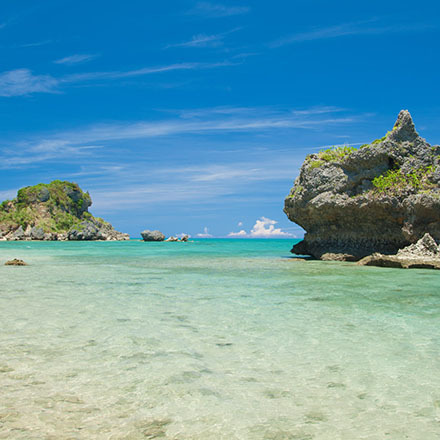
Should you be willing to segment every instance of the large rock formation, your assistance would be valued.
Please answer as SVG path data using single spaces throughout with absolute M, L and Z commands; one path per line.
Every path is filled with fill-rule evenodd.
M 157 230 L 152 230 L 154 231 L 149 230 L 145 230 L 141 232 L 142 239 L 145 241 L 164 241 L 165 239 L 165 235 L 161 232 Z
M 292 248 L 293 253 L 306 254 L 323 259 L 357 260 L 373 253 L 392 254 L 418 240 L 427 232 L 436 240 L 440 241 L 440 146 L 432 146 L 419 136 L 408 111 L 402 109 L 391 132 L 387 133 L 383 138 L 362 146 L 358 149 L 351 147 L 338 147 L 307 156 L 293 187 L 285 202 L 284 210 L 290 220 L 300 225 L 307 231 L 303 240 Z
M 82 191 L 77 184 L 65 181 L 56 180 L 48 184 L 41 184 L 20 189 L 15 199 L 4 201 L 0 206 L 0 240 L 128 240 L 130 236 L 117 231 L 107 222 L 100 218 L 95 217 L 87 210 L 92 203 L 90 195 Z

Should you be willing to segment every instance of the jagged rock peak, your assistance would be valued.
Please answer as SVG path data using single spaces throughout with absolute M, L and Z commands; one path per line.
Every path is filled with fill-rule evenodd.
M 408 110 L 401 110 L 395 123 L 393 129 L 389 134 L 389 139 L 398 142 L 404 142 L 406 141 L 411 142 L 415 140 L 419 135 L 416 130 L 415 126 L 410 113 Z
M 286 199 L 284 210 L 290 220 L 302 226 L 306 233 L 303 241 L 294 246 L 293 251 L 298 254 L 308 254 L 317 258 L 356 259 L 375 253 L 393 255 L 400 249 L 415 243 L 427 233 L 436 241 L 440 243 L 440 146 L 427 143 L 416 131 L 410 113 L 402 109 L 392 130 L 383 137 L 358 147 L 335 147 L 308 155 L 305 160 L 293 187 Z M 431 246 L 427 237 L 423 243 Z

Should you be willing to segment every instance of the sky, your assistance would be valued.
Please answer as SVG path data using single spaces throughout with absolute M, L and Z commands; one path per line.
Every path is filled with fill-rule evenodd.
M 440 99 L 439 86 L 440 6 L 437 1 L 338 1 L 256 0 L 224 1 L 68 0 L 0 0 L 0 200 L 14 197 L 18 188 L 56 179 L 75 181 L 93 197 L 92 213 L 111 222 L 115 228 L 136 238 L 143 229 L 159 229 L 167 235 L 186 233 L 194 237 L 302 237 L 303 231 L 283 214 L 283 203 L 306 155 L 334 145 L 359 145 L 383 136 L 392 127 L 400 109 L 409 109 L 420 134 L 432 144 L 440 144 Z

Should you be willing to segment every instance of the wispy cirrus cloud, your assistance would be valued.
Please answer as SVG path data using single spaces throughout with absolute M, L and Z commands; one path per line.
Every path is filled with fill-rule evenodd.
M 193 36 L 190 40 L 165 46 L 166 49 L 171 48 L 178 48 L 180 47 L 187 48 L 217 47 L 224 45 L 224 39 L 229 35 L 241 29 L 242 28 L 234 28 L 234 29 L 221 33 L 213 35 L 199 34 Z
M 7 97 L 29 95 L 35 93 L 60 93 L 61 86 L 71 84 L 99 80 L 111 80 L 142 76 L 172 71 L 196 70 L 209 69 L 220 67 L 233 66 L 237 64 L 228 61 L 212 63 L 192 62 L 194 63 L 178 63 L 169 65 L 154 67 L 150 67 L 126 71 L 88 72 L 57 77 L 49 75 L 34 75 L 30 69 L 22 68 L 0 73 L 0 96 Z
M 39 41 L 21 44 L 15 46 L 15 47 L 24 48 L 38 47 L 46 45 L 53 43 L 53 40 L 41 40 L 43 41 Z
M 203 233 L 198 233 L 195 235 L 199 238 L 212 238 L 213 236 L 213 235 L 209 233 L 208 227 L 204 227 L 204 229 Z
M 84 63 L 92 60 L 98 57 L 98 55 L 96 54 L 74 54 L 54 61 L 55 64 L 59 64 L 72 65 Z
M 190 40 L 184 42 L 172 44 L 165 46 L 166 49 L 170 48 L 187 47 L 217 47 L 223 44 L 222 40 L 224 38 L 221 34 L 215 35 L 198 34 L 193 36 Z
M 324 127 L 346 125 L 356 120 L 356 117 L 336 114 L 338 109 L 332 111 L 327 109 L 325 114 L 318 113 L 313 117 L 309 115 L 297 115 L 291 109 L 259 108 L 239 108 L 232 108 L 214 108 L 210 113 L 209 109 L 196 111 L 194 115 L 189 115 L 153 121 L 141 121 L 129 123 L 96 124 L 88 127 L 44 135 L 16 143 L 5 144 L 0 150 L 0 168 L 21 168 L 34 165 L 42 161 L 62 161 L 89 156 L 99 156 L 105 147 L 106 154 L 110 154 L 107 146 L 119 141 L 156 139 L 186 135 L 246 133 L 252 134 L 277 133 L 281 130 L 320 130 Z M 192 174 L 196 184 L 225 180 L 244 179 L 258 179 L 265 174 L 260 166 L 236 169 L 236 168 L 212 166 Z
M 60 81 L 49 75 L 35 75 L 28 69 L 17 69 L 0 74 L 0 96 L 7 97 L 28 95 L 34 93 L 56 93 Z
M 367 20 L 363 21 L 344 23 L 332 26 L 317 28 L 304 32 L 295 33 L 273 41 L 267 45 L 272 48 L 310 41 L 318 40 L 331 39 L 341 37 L 357 35 L 378 35 L 392 33 L 399 33 L 423 31 L 433 29 L 432 25 L 424 23 L 401 23 L 387 24 L 383 23 L 379 20 Z
M 244 6 L 229 6 L 218 3 L 215 3 L 204 1 L 197 3 L 194 8 L 189 11 L 189 14 L 194 15 L 198 15 L 211 18 L 214 17 L 224 17 L 244 14 L 250 12 L 250 7 Z

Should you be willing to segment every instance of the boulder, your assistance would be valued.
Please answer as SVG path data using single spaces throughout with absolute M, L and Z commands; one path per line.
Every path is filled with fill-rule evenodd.
M 142 239 L 145 241 L 164 241 L 165 239 L 165 235 L 161 232 L 157 230 L 152 230 L 154 231 L 149 230 L 145 230 L 141 232 Z
M 23 261 L 24 260 L 18 259 L 12 259 L 14 260 L 10 260 L 5 263 L 6 266 L 25 266 L 28 264 Z
M 49 200 L 50 196 L 50 192 L 48 188 L 46 187 L 42 187 L 44 188 L 41 188 L 37 196 L 38 201 L 42 202 L 46 202 Z
M 358 263 L 359 265 L 404 268 L 419 268 L 440 269 L 440 247 L 432 237 L 427 233 L 418 241 L 400 250 L 394 255 L 384 255 L 379 253 L 375 253 L 362 259 Z
M 25 231 L 24 231 L 22 226 L 19 226 L 11 235 L 11 240 L 21 240 L 25 238 Z
M 392 131 L 382 138 L 357 148 L 347 146 L 329 149 L 306 157 L 291 192 L 285 200 L 284 210 L 290 220 L 298 224 L 306 230 L 304 240 L 294 246 L 292 252 L 297 254 L 310 255 L 318 259 L 355 260 L 377 253 L 387 255 L 396 254 L 398 250 L 418 241 L 427 232 L 436 240 L 440 240 L 440 146 L 430 146 L 416 131 L 409 111 L 401 110 Z
M 178 242 L 179 240 L 179 238 L 174 236 L 171 236 L 164 241 L 169 242 Z
M 93 223 L 89 221 L 84 221 L 74 226 L 67 233 L 68 240 L 76 241 L 93 240 L 101 240 L 102 236 L 97 226 Z
M 31 230 L 30 232 L 30 236 L 32 239 L 33 240 L 43 240 L 45 236 L 44 230 L 42 228 L 34 226 Z

